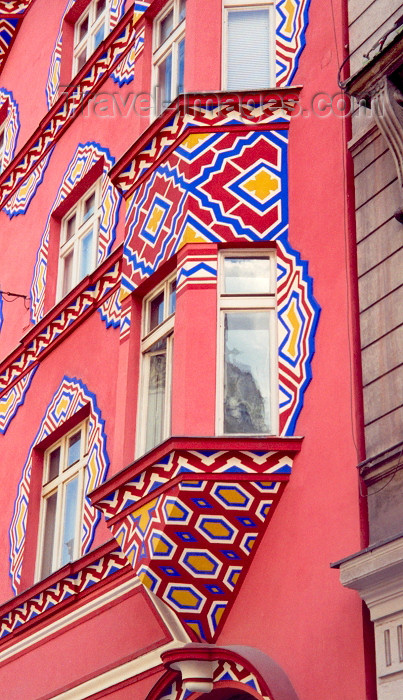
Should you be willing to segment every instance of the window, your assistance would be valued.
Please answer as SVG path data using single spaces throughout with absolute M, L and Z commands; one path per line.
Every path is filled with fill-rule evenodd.
M 87 422 L 83 422 L 45 451 L 40 519 L 40 529 L 38 543 L 37 568 L 36 579 L 41 580 L 57 569 L 80 556 L 80 540 L 83 505 L 84 473 L 86 464 L 87 444 Z
M 88 59 L 105 37 L 109 30 L 109 4 L 108 0 L 92 0 L 85 11 L 76 23 L 74 27 L 73 73 L 74 76 L 80 71 Z
M 153 90 L 155 102 L 155 111 L 157 115 L 169 105 L 176 96 L 184 90 L 185 31 L 186 0 L 175 0 L 168 4 L 154 22 L 153 41 L 154 46 L 153 61 Z
M 277 432 L 278 397 L 275 389 L 277 385 L 275 289 L 276 272 L 274 252 L 256 253 L 241 253 L 235 251 L 223 253 L 220 260 L 219 312 L 219 339 L 218 424 L 218 434 L 273 434 Z
M 149 451 L 169 436 L 171 419 L 171 385 L 173 342 L 174 316 L 176 303 L 176 279 L 171 277 L 166 280 L 160 287 L 144 300 L 143 307 L 142 370 L 142 390 L 140 395 L 139 414 L 139 429 L 140 435 L 139 448 L 139 454 Z
M 100 180 L 94 187 L 85 194 L 62 220 L 61 229 L 59 264 L 58 287 L 58 300 L 66 295 L 75 285 L 95 268 L 96 262 L 100 212 Z
M 224 10 L 223 71 L 223 88 L 229 90 L 244 90 L 265 89 L 274 85 L 275 41 L 273 3 L 252 2 L 248 0 L 228 0 L 225 4 Z

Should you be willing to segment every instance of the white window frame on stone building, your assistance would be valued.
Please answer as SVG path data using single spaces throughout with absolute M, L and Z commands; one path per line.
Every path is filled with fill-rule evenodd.
M 266 89 L 275 86 L 275 7 L 274 2 L 255 0 L 223 0 L 223 27 L 222 88 L 229 91 Z
M 217 421 L 216 430 L 219 435 L 278 434 L 278 366 L 276 296 L 276 255 L 274 250 L 258 251 L 236 249 L 223 251 L 219 257 L 218 306 Z M 253 405 L 246 393 L 254 386 L 256 390 L 256 398 L 261 398 Z

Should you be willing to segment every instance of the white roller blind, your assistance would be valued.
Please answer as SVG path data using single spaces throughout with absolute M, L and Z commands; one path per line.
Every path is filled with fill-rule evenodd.
M 229 9 L 227 17 L 227 90 L 236 90 L 261 89 L 270 87 L 271 68 L 270 43 L 270 17 L 269 8 L 246 8 L 244 9 Z

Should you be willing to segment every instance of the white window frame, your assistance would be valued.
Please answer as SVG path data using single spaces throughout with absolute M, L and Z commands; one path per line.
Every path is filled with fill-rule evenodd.
M 98 180 L 78 201 L 61 220 L 60 235 L 59 258 L 57 293 L 57 300 L 61 299 L 83 279 L 88 274 L 95 269 L 97 263 L 99 231 L 100 223 L 101 191 L 101 180 Z M 85 275 L 81 275 L 81 242 L 92 228 L 93 230 L 93 239 L 90 264 L 89 269 Z M 66 272 L 65 274 L 66 259 L 71 253 L 73 254 L 72 267 L 72 276 L 71 283 L 66 289 L 65 284 Z M 95 193 L 95 200 L 93 214 L 85 220 L 85 204 L 91 197 Z M 68 222 L 75 216 L 76 224 L 74 234 L 68 239 Z
M 153 117 L 155 118 L 164 110 L 167 105 L 162 104 L 163 97 L 160 93 L 159 78 L 159 67 L 171 52 L 172 54 L 171 96 L 172 101 L 178 94 L 178 86 L 177 82 L 179 69 L 179 46 L 182 40 L 185 39 L 186 15 L 180 21 L 180 14 L 181 0 L 170 0 L 159 14 L 154 18 L 153 29 L 152 92 L 153 98 L 152 102 L 153 110 Z M 171 11 L 173 9 L 173 29 L 167 38 L 161 43 L 161 23 Z
M 70 561 L 76 560 L 81 555 L 81 534 L 83 518 L 85 473 L 88 459 L 88 418 L 77 425 L 49 447 L 44 453 L 44 461 L 37 549 L 35 578 L 36 582 L 50 574 L 42 574 L 46 527 L 46 503 L 51 496 L 57 493 L 57 501 L 55 517 L 54 538 L 51 559 L 51 573 L 62 567 L 63 529 L 66 493 L 66 485 L 78 476 L 77 505 L 74 532 L 74 548 Z M 79 432 L 81 433 L 80 456 L 78 460 L 69 467 L 66 467 L 67 461 L 69 439 Z M 49 482 L 49 469 L 50 455 L 58 448 L 60 448 L 60 459 L 59 474 Z
M 141 355 L 140 386 L 137 417 L 137 441 L 136 456 L 140 456 L 160 443 L 147 447 L 147 432 L 148 394 L 150 371 L 150 358 L 149 351 L 155 343 L 166 338 L 167 342 L 166 355 L 166 378 L 164 408 L 161 441 L 167 439 L 171 433 L 171 412 L 173 352 L 175 309 L 171 312 L 170 307 L 170 292 L 172 284 L 176 283 L 176 273 L 169 276 L 148 295 L 143 299 L 142 326 Z M 150 318 L 151 302 L 157 298 L 162 292 L 164 296 L 164 308 L 163 321 L 150 330 Z
M 97 19 L 96 14 L 97 0 L 92 0 L 87 7 L 77 20 L 74 26 L 73 66 L 72 71 L 73 77 L 78 73 L 81 68 L 79 65 L 79 58 L 85 49 L 86 56 L 85 63 L 96 49 L 95 42 L 95 38 L 98 31 L 103 24 L 105 26 L 103 40 L 107 35 L 110 28 L 109 22 L 110 12 L 110 0 L 106 0 L 105 8 Z M 84 37 L 80 41 L 80 29 L 83 23 L 88 17 L 88 29 Z
M 270 30 L 269 43 L 269 47 L 270 55 L 274 58 L 271 62 L 269 79 L 270 87 L 275 87 L 276 53 L 275 13 L 275 0 L 223 0 L 223 18 L 222 41 L 222 89 L 227 91 L 228 77 L 228 15 L 231 10 L 247 10 L 267 8 L 269 13 L 269 26 Z M 262 86 L 262 90 L 268 87 Z
M 216 430 L 216 435 L 244 436 L 250 433 L 224 433 L 224 413 L 225 341 L 225 312 L 230 311 L 260 311 L 269 311 L 270 315 L 269 327 L 270 339 L 269 353 L 270 359 L 270 374 L 268 378 L 270 395 L 270 416 L 271 428 L 270 433 L 263 433 L 259 435 L 277 435 L 279 427 L 278 382 L 278 331 L 277 326 L 276 253 L 275 249 L 259 250 L 229 249 L 219 253 L 218 277 L 218 291 L 217 298 L 218 304 L 217 317 L 218 321 L 217 344 L 217 353 Z M 270 262 L 271 288 L 271 294 L 225 294 L 224 289 L 224 258 L 269 258 Z M 254 437 L 260 433 L 252 433 Z

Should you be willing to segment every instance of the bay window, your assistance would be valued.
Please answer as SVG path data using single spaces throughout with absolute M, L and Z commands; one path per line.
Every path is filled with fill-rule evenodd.
M 227 90 L 244 90 L 265 89 L 274 85 L 275 57 L 275 44 L 274 7 L 273 3 L 247 0 L 225 0 L 223 16 L 223 88 Z
M 276 343 L 276 306 L 275 283 L 276 279 L 275 254 L 271 251 L 263 254 L 233 252 L 223 252 L 220 263 L 219 298 L 219 329 L 218 406 L 218 434 L 273 434 L 277 432 L 278 413 Z
M 64 436 L 47 450 L 44 455 L 44 463 L 38 544 L 36 575 L 36 579 L 40 580 L 51 574 L 55 570 L 76 559 L 80 556 L 80 538 L 83 508 L 84 476 L 87 452 L 87 421 L 85 421 Z
M 149 451 L 169 436 L 171 420 L 171 386 L 173 343 L 174 317 L 176 302 L 176 277 L 170 277 L 150 295 L 143 301 L 142 367 L 142 390 L 140 395 L 139 416 L 139 454 Z
M 58 284 L 58 300 L 66 295 L 78 282 L 95 269 L 98 244 L 98 238 L 100 214 L 100 181 L 98 181 L 74 206 L 62 220 L 61 224 Z
M 185 31 L 186 0 L 176 0 L 168 3 L 164 9 L 157 17 L 154 22 L 153 35 L 153 93 L 155 101 L 155 115 L 157 115 L 167 107 L 177 95 L 184 90 Z

